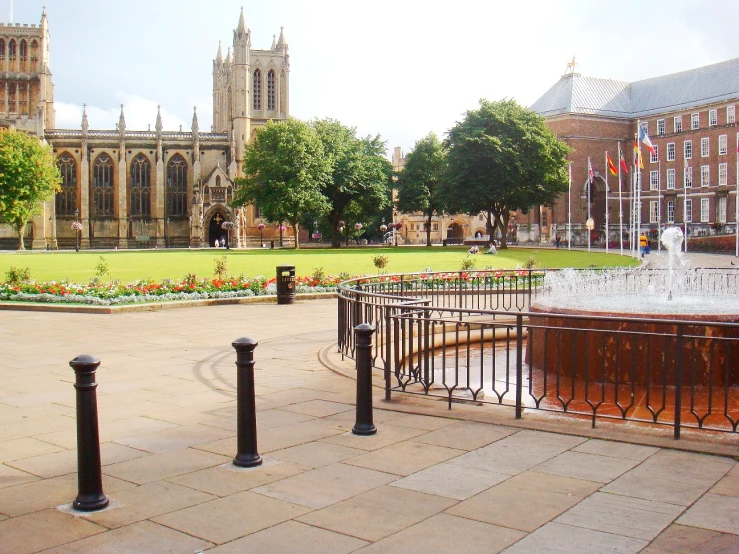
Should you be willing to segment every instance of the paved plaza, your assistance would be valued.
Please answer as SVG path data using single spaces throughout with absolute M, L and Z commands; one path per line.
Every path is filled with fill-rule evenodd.
M 388 404 L 378 388 L 375 400 L 376 436 L 353 436 L 355 381 L 343 375 L 352 364 L 336 355 L 336 300 L 324 298 L 283 306 L 272 304 L 217 306 L 105 315 L 0 310 L 0 552 L 156 552 L 318 552 L 322 554 L 352 552 L 650 552 L 739 552 L 739 437 L 686 433 L 683 441 L 673 442 L 670 429 L 654 430 L 632 424 L 606 425 L 528 413 L 517 422 L 512 409 L 445 404 L 396 394 Z M 103 483 L 112 505 L 103 511 L 82 515 L 68 509 L 77 492 L 77 473 L 74 374 L 67 362 L 85 352 L 103 361 L 97 373 Z M 258 444 L 265 463 L 253 469 L 237 469 L 230 463 L 236 453 L 235 354 L 230 342 L 243 335 L 255 339 Z

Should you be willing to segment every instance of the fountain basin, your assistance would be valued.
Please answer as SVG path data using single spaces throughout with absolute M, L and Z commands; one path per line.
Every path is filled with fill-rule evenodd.
M 739 325 L 721 325 L 739 323 L 739 313 L 682 313 L 639 313 L 609 309 L 589 309 L 536 301 L 530 308 L 529 332 L 526 360 L 532 367 L 550 373 L 558 373 L 567 377 L 589 381 L 647 386 L 672 386 L 676 385 L 677 351 L 677 321 L 683 322 L 683 345 L 681 349 L 683 365 L 682 386 L 707 386 L 728 387 L 739 386 Z M 597 299 L 591 297 L 592 304 L 597 305 Z

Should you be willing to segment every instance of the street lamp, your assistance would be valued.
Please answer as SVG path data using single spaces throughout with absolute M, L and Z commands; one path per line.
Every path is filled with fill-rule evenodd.
M 82 228 L 82 224 L 79 220 L 79 211 L 77 208 L 75 211 L 75 220 L 72 224 L 72 228 L 75 232 L 76 238 L 76 252 L 80 252 L 80 235 Z
M 165 248 L 169 248 L 170 245 L 169 240 L 169 228 L 170 218 L 168 215 L 165 220 Z
M 235 224 L 231 220 L 231 215 L 227 213 L 227 220 L 222 223 L 221 228 L 226 231 L 226 250 L 230 249 L 231 231 Z
M 264 247 L 263 238 L 263 231 L 265 227 L 265 225 L 264 223 L 260 223 L 259 222 L 258 227 L 260 234 L 260 248 L 262 248 Z

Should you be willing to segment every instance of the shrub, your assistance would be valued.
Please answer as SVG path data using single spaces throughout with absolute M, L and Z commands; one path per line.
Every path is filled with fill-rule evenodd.
M 214 276 L 221 280 L 225 280 L 227 276 L 227 263 L 228 265 L 227 259 L 224 255 L 220 259 L 215 257 L 214 261 L 215 263 L 214 270 Z
M 534 269 L 537 267 L 538 263 L 536 259 L 532 256 L 531 256 L 524 262 L 523 267 L 527 269 Z
M 325 272 L 324 272 L 322 267 L 318 268 L 314 268 L 313 271 L 312 275 L 312 279 L 316 281 L 320 281 L 324 279 L 325 275 Z
M 95 272 L 97 277 L 101 278 L 107 275 L 109 275 L 110 271 L 108 262 L 104 256 L 100 256 L 100 261 L 95 267 Z
M 197 276 L 193 273 L 189 273 L 185 276 L 184 281 L 184 283 L 189 287 L 193 287 L 197 285 L 198 280 Z
M 12 265 L 6 273 L 6 281 L 10 284 L 16 285 L 25 282 L 30 281 L 30 268 L 18 268 Z
M 461 265 L 461 270 L 464 271 L 471 270 L 475 268 L 476 266 L 476 259 L 472 258 L 469 255 L 462 260 Z
M 380 254 L 373 256 L 372 260 L 374 265 L 379 271 L 385 268 L 389 262 L 389 258 L 386 256 Z

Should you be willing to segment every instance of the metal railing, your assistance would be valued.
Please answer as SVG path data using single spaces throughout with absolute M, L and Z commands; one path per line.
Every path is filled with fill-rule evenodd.
M 672 426 L 678 439 L 681 427 L 736 432 L 739 424 L 739 325 L 735 323 L 554 314 L 529 310 L 542 286 L 544 271 L 520 270 L 395 275 L 356 279 L 340 284 L 338 307 L 338 351 L 355 360 L 354 327 L 362 322 L 375 325 L 376 333 L 371 352 L 373 366 L 383 371 L 387 399 L 398 392 L 443 398 L 451 409 L 453 403 L 467 401 L 511 406 L 518 417 L 528 409 L 571 414 L 589 418 L 594 428 L 597 419 L 639 421 Z

